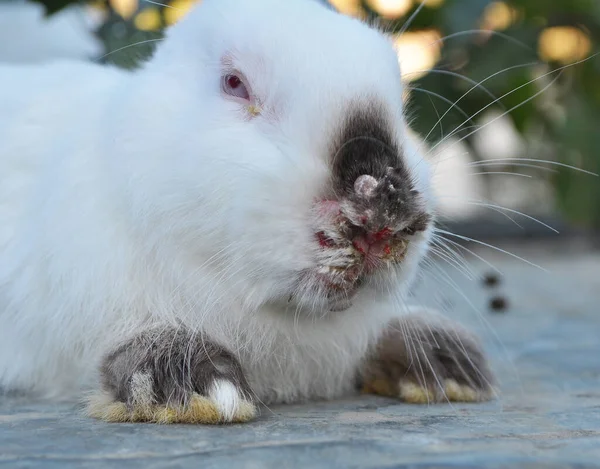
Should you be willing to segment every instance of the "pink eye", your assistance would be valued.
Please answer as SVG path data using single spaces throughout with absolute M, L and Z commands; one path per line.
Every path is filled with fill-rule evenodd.
M 222 86 L 224 93 L 230 96 L 238 98 L 244 100 L 249 100 L 250 96 L 247 87 L 239 76 L 232 74 L 228 74 L 223 77 Z

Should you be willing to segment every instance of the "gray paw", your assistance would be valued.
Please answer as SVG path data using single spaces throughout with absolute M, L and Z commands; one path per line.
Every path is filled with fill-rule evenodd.
M 186 329 L 167 326 L 144 330 L 119 346 L 105 357 L 101 367 L 103 393 L 89 400 L 88 415 L 107 421 L 144 421 L 164 423 L 205 423 L 240 422 L 252 419 L 257 412 L 251 396 L 251 391 L 238 360 L 227 350 L 201 334 L 195 334 Z
M 361 382 L 364 392 L 396 397 L 410 403 L 426 403 L 456 401 L 473 402 L 489 400 L 494 394 L 494 379 L 481 346 L 473 336 L 456 324 L 446 321 L 433 321 L 425 316 L 411 315 L 391 323 L 361 370 Z

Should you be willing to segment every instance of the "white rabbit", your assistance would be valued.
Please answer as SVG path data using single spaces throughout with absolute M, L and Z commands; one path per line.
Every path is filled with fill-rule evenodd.
M 50 398 L 68 398 L 101 386 L 103 398 L 91 400 L 90 414 L 108 420 L 189 421 L 199 422 L 244 421 L 256 415 L 256 402 L 272 403 L 336 397 L 353 391 L 356 387 L 413 400 L 482 399 L 489 398 L 492 378 L 477 342 L 451 324 L 427 325 L 423 310 L 407 314 L 404 301 L 429 243 L 435 211 L 428 165 L 409 136 L 403 112 L 400 72 L 393 44 L 379 31 L 309 0 L 206 0 L 170 30 L 152 59 L 139 70 L 128 72 L 98 65 L 63 62 L 34 67 L 0 67 L 0 387 L 31 391 Z M 424 345 L 412 354 L 401 331 L 409 326 Z M 416 373 L 409 362 L 420 358 L 432 369 Z M 435 348 L 426 340 L 429 333 L 437 337 Z

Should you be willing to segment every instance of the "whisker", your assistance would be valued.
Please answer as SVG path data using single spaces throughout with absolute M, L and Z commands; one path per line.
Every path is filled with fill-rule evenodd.
M 497 117 L 487 122 L 474 131 L 472 131 L 451 144 L 451 147 L 463 141 L 470 136 L 485 128 L 517 109 L 531 101 L 542 94 L 554 84 L 562 74 L 561 70 L 554 79 L 547 85 L 530 97 L 522 101 Z M 530 81 L 516 88 L 502 96 L 500 99 L 504 98 L 504 97 L 513 93 L 519 89 L 524 87 L 531 83 L 540 79 L 548 74 L 545 74 Z M 473 115 L 471 118 L 475 117 L 495 103 L 490 103 L 489 105 L 485 106 Z M 429 150 L 430 152 L 440 145 L 441 142 L 436 144 Z M 470 120 L 464 122 L 470 122 Z
M 141 41 L 131 44 L 127 45 L 112 51 L 98 58 L 100 59 L 97 60 L 101 60 L 113 54 L 134 46 L 142 45 L 148 43 L 156 42 L 164 40 L 164 38 L 155 38 L 153 39 L 149 39 Z
M 419 6 L 404 23 L 400 30 L 399 29 L 398 35 L 402 35 L 410 26 L 416 17 L 425 6 L 427 2 L 427 0 L 422 0 L 421 4 Z
M 445 40 L 472 34 L 489 34 L 500 37 L 519 46 L 534 53 L 536 52 L 533 48 L 521 41 L 501 32 L 497 31 L 482 29 L 470 29 L 472 30 L 467 30 L 450 34 L 440 38 L 437 40 L 431 43 L 431 45 L 445 41 Z
M 341 151 L 348 145 L 355 141 L 360 140 L 368 140 L 373 141 L 379 144 L 394 154 L 395 150 L 387 144 L 381 140 L 377 138 L 369 136 L 358 136 L 349 139 L 343 143 L 332 158 L 334 161 Z
M 410 72 L 402 75 L 403 76 L 408 76 L 413 74 L 417 74 L 425 72 L 429 73 L 440 74 L 448 75 L 454 77 L 459 78 L 473 85 L 477 88 L 481 89 L 484 93 L 493 99 L 497 101 L 497 98 L 490 90 L 474 80 L 462 74 L 446 70 L 440 69 L 430 69 L 424 70 Z M 501 103 L 499 103 L 502 108 L 505 109 L 505 106 Z
M 503 171 L 485 171 L 487 172 L 468 173 L 469 176 L 484 175 L 509 175 L 513 176 L 529 178 L 533 178 L 533 176 L 519 173 Z
M 498 208 L 494 207 L 493 204 L 488 202 L 483 199 L 482 206 L 500 214 L 509 220 L 517 226 L 522 229 L 524 229 L 522 225 L 521 225 L 515 220 L 510 216 Z M 465 199 L 462 197 L 454 196 L 442 195 L 437 197 L 441 199 L 446 198 L 452 198 L 463 201 L 469 205 L 474 205 L 473 200 L 471 199 Z
M 531 62 L 529 63 L 521 64 L 509 67 L 508 67 L 493 74 L 478 82 L 478 86 L 489 80 L 499 75 L 516 69 L 539 65 L 539 62 Z M 452 108 L 456 107 L 459 102 L 474 90 L 478 87 L 474 86 L 468 90 L 456 100 L 450 108 L 442 115 L 441 120 L 450 112 Z M 424 138 L 424 140 L 427 140 L 431 134 L 431 130 Z M 456 127 L 460 128 L 461 126 Z
M 594 176 L 599 176 L 599 174 L 570 165 L 563 163 L 549 160 L 545 160 L 532 158 L 517 158 L 507 158 L 495 159 L 489 162 L 481 161 L 473 162 L 468 165 L 474 166 L 488 164 L 502 164 L 502 162 L 522 161 L 529 162 L 536 162 L 563 167 L 583 173 Z M 544 167 L 537 167 L 541 169 Z
M 431 390 L 427 386 L 427 381 L 425 377 L 425 373 L 421 362 L 419 353 L 417 351 L 415 341 L 418 345 L 433 377 L 436 382 L 441 393 L 452 409 L 453 407 L 437 374 L 433 365 L 429 359 L 423 345 L 424 341 L 427 345 L 432 346 L 429 342 L 424 340 L 423 335 L 418 333 L 416 326 L 410 324 L 410 321 L 398 321 L 401 327 L 405 338 L 409 337 L 417 359 L 421 376 L 416 375 L 417 381 L 424 380 L 419 384 L 428 391 Z M 403 297 L 395 292 L 392 297 L 399 307 L 404 309 L 410 313 L 410 308 L 406 303 Z M 430 333 L 433 338 L 436 345 L 439 349 L 439 345 L 428 325 Z M 426 394 L 428 406 L 430 404 L 428 392 Z M 410 332 L 405 336 L 404 331 Z M 406 341 L 407 345 L 409 345 L 409 341 Z M 410 368 L 409 366 L 407 373 Z M 411 362 L 412 365 L 412 357 Z
M 541 94 L 542 94 L 555 83 L 562 74 L 565 69 L 587 61 L 599 55 L 599 52 L 582 60 L 563 66 L 549 72 L 543 74 L 517 87 L 501 96 L 498 100 L 502 99 L 507 96 L 541 79 L 558 72 L 556 77 L 551 80 L 551 82 L 533 95 L 520 103 L 516 105 L 490 121 L 484 124 L 476 131 L 478 131 L 490 125 L 515 110 L 534 99 Z M 494 104 L 496 103 L 493 102 L 484 107 L 474 114 L 466 121 L 463 124 L 471 122 L 473 118 L 480 114 Z M 456 144 L 477 132 L 473 131 L 460 139 Z M 442 142 L 439 142 L 431 148 L 430 151 L 434 150 Z
M 543 166 L 521 163 L 507 163 L 492 161 L 482 161 L 478 161 L 465 164 L 470 167 L 487 166 L 506 166 L 525 167 L 549 172 L 558 173 L 558 170 L 550 168 L 547 168 Z
M 166 8 L 170 8 L 179 11 L 185 11 L 182 9 L 178 8 L 171 5 L 158 2 L 151 0 L 143 0 L 144 2 L 159 6 L 165 7 Z
M 459 251 L 455 250 L 453 246 L 449 246 L 448 243 L 443 242 L 448 240 L 439 237 L 438 235 L 434 235 L 434 240 L 432 244 L 436 247 L 442 250 L 446 250 L 456 261 L 461 263 L 461 264 L 473 277 L 477 277 L 477 274 L 474 273 L 469 264 L 465 258 Z
M 459 248 L 464 250 L 478 259 L 487 265 L 499 274 L 503 275 L 502 274 L 501 270 L 481 256 L 465 246 L 455 241 L 441 236 L 434 233 L 433 237 L 436 242 L 447 242 Z
M 463 275 L 470 280 L 473 280 L 473 277 L 470 272 L 465 269 L 457 260 L 453 258 L 449 255 L 434 247 L 431 248 L 431 253 L 439 258 L 461 273 Z
M 436 97 L 450 105 L 455 104 L 451 100 L 439 94 L 432 91 L 417 87 L 408 86 L 405 88 L 411 91 L 416 91 L 420 92 Z M 470 119 L 468 114 L 461 108 L 457 106 L 454 106 L 468 121 L 474 124 Z M 434 129 L 439 125 L 444 116 L 448 113 L 446 112 L 434 125 Z M 477 125 L 474 126 L 477 127 Z
M 549 271 L 540 266 L 517 255 L 493 245 L 468 237 L 456 234 L 448 231 L 435 228 L 436 231 L 443 234 L 461 239 L 465 241 L 476 243 L 481 245 L 508 255 L 545 272 Z
M 439 120 L 440 116 L 440 115 L 431 97 L 431 95 L 429 95 L 427 96 Z M 442 122 L 440 122 L 440 138 L 443 139 L 444 139 L 444 134 Z
M 430 262 L 427 266 L 435 268 L 437 272 L 429 272 L 439 280 L 442 280 L 445 284 L 449 286 L 458 294 L 462 297 L 476 314 L 478 318 L 484 327 L 491 332 L 497 342 L 500 346 L 503 354 L 513 370 L 516 376 L 520 379 L 518 369 L 511 358 L 506 347 L 498 334 L 482 313 L 452 279 L 446 272 L 437 265 Z M 470 359 L 467 353 L 467 359 Z M 478 367 L 473 366 L 475 370 Z M 486 380 L 489 385 L 490 383 Z
M 471 201 L 473 202 L 467 202 L 473 205 L 484 206 L 495 208 L 499 210 L 507 211 L 513 213 L 514 213 L 529 219 L 545 227 L 558 234 L 559 234 L 559 231 L 547 224 L 534 217 L 531 216 L 516 210 L 501 206 L 493 204 L 487 204 Z
M 417 360 L 417 364 L 419 369 L 420 375 L 417 379 L 423 379 L 420 383 L 423 388 L 427 389 L 427 381 L 425 377 L 425 372 L 422 362 L 421 364 L 421 359 L 420 355 L 417 350 L 415 341 L 418 343 L 418 339 L 414 334 L 414 330 L 409 323 L 405 322 L 405 326 L 408 333 L 408 337 L 410 338 L 410 342 L 412 345 Z M 428 406 L 430 404 L 428 392 L 426 394 Z M 419 376 L 416 373 L 415 376 Z M 430 366 L 431 369 L 431 363 Z

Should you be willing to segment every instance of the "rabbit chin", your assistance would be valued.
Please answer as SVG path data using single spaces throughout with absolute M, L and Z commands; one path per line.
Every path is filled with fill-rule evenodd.
M 290 316 L 297 320 L 300 316 L 324 319 L 331 315 L 343 314 L 348 311 L 363 308 L 371 309 L 373 302 L 393 302 L 403 306 L 405 297 L 416 278 L 420 263 L 427 253 L 431 234 L 431 227 L 425 232 L 413 237 L 407 248 L 404 258 L 400 263 L 390 268 L 381 269 L 361 278 L 350 284 L 345 289 L 331 288 L 327 280 L 310 273 L 303 273 L 289 291 L 283 293 L 270 303 L 270 311 L 274 310 Z

